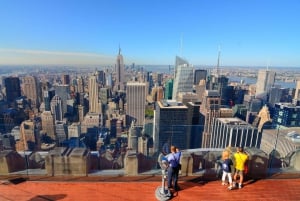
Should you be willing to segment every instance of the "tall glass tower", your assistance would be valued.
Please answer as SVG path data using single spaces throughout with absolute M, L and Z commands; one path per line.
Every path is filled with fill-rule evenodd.
M 193 71 L 194 71 L 193 67 L 190 67 L 189 63 L 185 60 L 177 56 L 176 55 L 175 68 L 175 72 L 173 90 L 172 99 L 176 100 L 179 92 L 192 92 L 193 88 L 193 79 L 194 79 L 193 75 Z

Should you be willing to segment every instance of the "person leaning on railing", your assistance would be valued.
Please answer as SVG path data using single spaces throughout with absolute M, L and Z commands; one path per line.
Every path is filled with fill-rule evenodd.
M 178 182 L 179 166 L 180 155 L 178 152 L 176 155 L 176 147 L 172 145 L 170 149 L 171 153 L 167 155 L 167 159 L 169 164 L 168 171 L 168 188 L 172 188 L 173 187 L 172 183 L 174 183 L 174 188 L 175 190 L 179 190 Z
M 234 180 L 233 184 L 234 188 L 237 182 L 237 178 L 239 175 L 239 188 L 242 188 L 244 177 L 244 172 L 245 164 L 248 159 L 248 156 L 244 151 L 242 147 L 238 147 L 237 150 L 238 151 L 234 154 L 235 166 Z

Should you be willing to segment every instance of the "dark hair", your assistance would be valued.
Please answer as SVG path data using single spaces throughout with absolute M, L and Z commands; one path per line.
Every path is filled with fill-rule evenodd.
M 237 150 L 239 152 L 243 152 L 243 148 L 242 147 L 238 147 Z

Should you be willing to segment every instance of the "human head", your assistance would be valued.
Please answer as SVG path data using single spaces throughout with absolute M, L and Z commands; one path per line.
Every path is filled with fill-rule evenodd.
M 170 149 L 171 152 L 176 152 L 176 147 L 172 145 Z
M 223 161 L 224 159 L 228 159 L 230 154 L 227 150 L 224 150 L 222 153 L 222 157 Z
M 243 152 L 243 148 L 242 147 L 238 147 L 237 150 L 237 152 Z

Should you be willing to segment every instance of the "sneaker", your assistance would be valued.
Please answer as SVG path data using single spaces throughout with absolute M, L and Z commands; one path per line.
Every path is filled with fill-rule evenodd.
M 234 187 L 236 187 L 236 182 L 233 182 L 232 185 Z
M 228 183 L 222 182 L 223 187 L 224 185 L 228 185 L 226 184 Z
M 233 188 L 234 187 L 230 186 L 229 185 L 228 190 L 232 190 Z
M 242 184 L 239 184 L 239 187 L 237 188 L 241 189 L 242 188 Z

